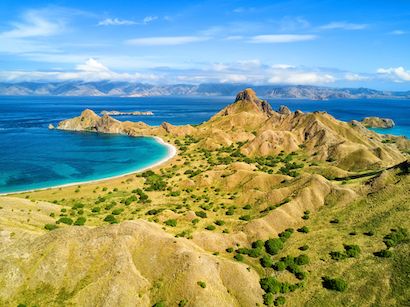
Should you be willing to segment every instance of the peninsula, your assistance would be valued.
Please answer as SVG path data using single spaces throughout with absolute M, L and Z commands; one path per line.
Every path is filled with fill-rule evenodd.
M 231 104 L 200 125 L 175 126 L 165 122 L 156 128 L 141 122 L 121 122 L 105 114 L 100 117 L 91 110 L 85 110 L 77 117 L 60 122 L 57 129 L 106 133 L 120 133 L 132 136 L 158 136 L 177 147 L 179 152 L 168 161 L 149 170 L 100 182 L 1 197 L 0 222 L 2 239 L 0 243 L 1 279 L 0 305 L 75 306 L 260 306 L 264 305 L 307 306 L 404 306 L 409 300 L 409 230 L 410 141 L 404 137 L 380 135 L 366 128 L 359 121 L 341 122 L 325 112 L 304 113 L 290 110 L 283 105 L 277 113 L 265 100 L 259 99 L 251 88 L 238 94 Z

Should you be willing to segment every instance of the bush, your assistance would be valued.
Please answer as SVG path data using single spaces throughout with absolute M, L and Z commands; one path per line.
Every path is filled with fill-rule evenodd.
M 198 281 L 197 284 L 203 288 L 206 288 L 206 283 L 202 281 Z
M 276 262 L 274 266 L 273 265 L 274 270 L 279 271 L 284 271 L 286 269 L 287 265 L 282 261 L 277 261 L 279 262 Z
M 311 213 L 310 210 L 308 210 L 304 211 L 305 216 L 306 215 L 309 215 Z
M 262 253 L 262 249 L 260 248 L 254 248 L 253 250 L 252 248 L 248 254 L 250 257 L 254 258 L 258 258 L 260 257 Z
M 265 243 L 265 246 L 266 252 L 272 255 L 276 255 L 279 251 L 280 250 L 284 248 L 284 245 L 282 241 L 276 238 L 272 239 L 268 239 Z
M 92 210 L 92 212 L 97 213 L 98 213 L 102 210 L 101 209 L 100 207 L 94 207 Z
M 295 273 L 295 277 L 300 280 L 303 280 L 307 278 L 308 276 L 309 278 L 309 274 L 308 272 L 300 271 L 302 272 Z
M 309 249 L 309 246 L 307 245 L 303 245 L 305 246 L 302 246 L 298 249 L 304 251 L 305 251 Z
M 231 253 L 235 250 L 231 247 L 230 247 L 225 250 L 229 253 Z
M 309 215 L 305 215 L 301 217 L 303 218 L 301 219 L 307 220 L 311 217 Z
M 125 209 L 116 209 L 112 211 L 112 215 L 117 215 L 121 214 L 124 210 Z
M 274 297 L 273 293 L 269 292 L 263 295 L 264 304 L 268 306 L 274 303 L 273 302 Z
M 216 223 L 215 224 L 219 226 L 225 225 L 225 222 L 222 220 L 218 220 L 214 222 Z
M 178 306 L 180 307 L 184 307 L 186 303 L 186 300 L 182 300 L 180 301 Z
M 244 256 L 240 254 L 238 254 L 234 256 L 234 260 L 235 259 L 238 261 L 243 261 L 244 260 Z
M 372 230 L 367 233 L 364 233 L 368 236 L 374 236 L 375 235 L 375 231 Z
M 305 265 L 310 263 L 310 259 L 309 259 L 308 255 L 304 254 L 303 254 L 299 255 L 299 256 L 295 258 L 295 264 L 300 265 Z
M 213 225 L 209 225 L 204 229 L 210 230 L 214 230 L 217 228 Z
M 56 225 L 50 224 L 46 224 L 45 226 L 45 230 L 46 229 L 50 231 L 58 228 L 58 226 Z
M 159 302 L 157 303 L 152 307 L 165 307 L 163 303 L 161 302 Z
M 281 291 L 279 292 L 284 293 L 289 293 L 290 291 L 290 287 L 293 285 L 288 282 L 284 282 L 283 284 L 282 282 Z
M 345 251 L 334 251 L 330 252 L 330 254 L 331 258 L 338 261 L 341 260 L 346 259 L 348 257 Z
M 282 258 L 281 260 L 285 263 L 286 267 L 292 264 L 294 264 L 294 257 L 291 255 L 287 255 L 287 256 Z
M 275 306 L 279 306 L 285 304 L 286 302 L 286 298 L 282 296 L 278 296 L 280 297 L 277 297 L 274 303 Z
M 360 247 L 357 245 L 346 245 L 344 246 L 348 257 L 357 257 L 357 256 L 361 251 Z
M 86 218 L 82 217 L 80 217 L 75 221 L 74 225 L 79 226 L 83 226 L 86 221 Z
M 335 218 L 335 219 L 330 222 L 332 223 L 340 223 L 341 222 L 341 218 L 339 217 L 337 218 Z
M 298 229 L 299 232 L 304 233 L 309 233 L 310 230 L 309 230 L 307 226 L 303 226 L 302 228 Z
M 301 268 L 297 265 L 296 264 L 292 264 L 288 266 L 287 269 L 290 272 L 294 274 L 296 274 L 301 272 Z
M 249 204 L 245 206 L 244 205 L 243 209 L 248 210 L 252 209 L 251 208 L 251 206 Z
M 280 239 L 281 238 L 283 237 L 289 239 L 291 237 L 292 233 L 288 231 L 285 231 L 279 234 Z
M 199 211 L 195 212 L 196 216 L 203 218 L 207 218 L 207 216 L 206 212 L 202 211 Z
M 58 222 L 63 223 L 70 225 L 73 224 L 73 220 L 70 218 L 62 217 L 64 218 L 60 218 L 58 221 Z
M 192 222 L 194 225 L 198 223 L 200 220 L 199 219 L 195 219 L 193 220 L 192 221 Z
M 322 279 L 324 280 L 323 285 L 324 287 L 330 290 L 334 290 L 336 291 L 343 292 L 347 289 L 348 285 L 347 284 L 344 280 L 340 279 L 332 279 L 328 276 L 327 276 Z
M 381 250 L 380 252 L 376 252 L 375 255 L 376 256 L 384 258 L 388 258 L 392 256 L 393 255 L 392 252 L 386 249 Z
M 388 248 L 389 248 L 400 242 L 406 238 L 409 237 L 409 233 L 408 229 L 400 227 L 398 228 L 400 229 L 392 229 L 392 233 L 389 234 L 384 237 L 384 242 Z
M 252 243 L 252 245 L 253 248 L 259 248 L 259 249 L 263 248 L 265 243 L 261 240 L 258 240 Z
M 112 215 L 107 215 L 104 220 L 104 221 L 109 222 L 111 222 L 116 221 L 115 217 Z
M 260 260 L 262 267 L 271 267 L 273 263 L 271 257 L 268 255 L 266 255 Z
M 249 215 L 246 215 L 242 216 L 239 218 L 240 220 L 249 221 L 251 220 L 251 216 Z
M 282 287 L 282 283 L 280 282 L 275 278 L 271 276 L 269 276 L 260 280 L 260 284 L 262 288 L 265 292 L 275 294 L 279 293 Z
M 80 203 L 75 203 L 73 207 L 71 208 L 75 210 L 77 209 L 84 208 L 84 204 Z
M 225 233 L 229 234 L 230 233 L 229 229 L 225 229 L 224 228 L 223 233 Z
M 170 219 L 164 222 L 167 226 L 176 227 L 177 225 L 177 219 Z

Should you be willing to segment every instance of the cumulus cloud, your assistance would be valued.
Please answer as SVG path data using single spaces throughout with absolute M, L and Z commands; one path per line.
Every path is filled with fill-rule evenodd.
M 367 26 L 368 28 L 368 24 L 359 24 L 349 23 L 345 21 L 341 22 L 332 22 L 322 26 L 318 28 L 321 29 L 336 29 L 355 30 L 361 30 L 366 28 Z
M 395 82 L 399 82 L 410 81 L 410 71 L 405 71 L 403 67 L 399 67 L 397 68 L 393 68 L 385 69 L 381 68 L 377 70 L 377 73 L 381 75 L 379 76 L 385 79 L 389 79 Z
M 96 25 L 99 26 L 105 25 L 103 26 L 114 25 L 116 26 L 121 25 L 134 25 L 138 23 L 133 21 L 127 20 L 120 20 L 117 18 L 114 19 L 108 18 L 103 21 L 101 21 Z
M 157 81 L 161 79 L 161 76 L 155 75 L 146 75 L 138 73 L 132 74 L 125 73 L 121 74 L 111 71 L 111 70 L 95 60 L 91 58 L 84 64 L 77 65 L 74 71 L 61 71 L 39 72 L 33 71 L 29 72 L 25 71 L 6 71 L 0 72 L 0 81 L 7 82 L 38 81 L 74 81 L 78 80 L 87 82 L 108 80 L 111 81 L 126 81 L 130 82 L 141 81 Z
M 205 41 L 211 39 L 211 37 L 191 36 L 178 36 L 176 37 L 152 37 L 144 38 L 130 39 L 125 41 L 126 44 L 131 45 L 153 46 L 166 45 L 179 45 L 196 42 Z
M 397 35 L 401 35 L 407 33 L 405 32 L 400 30 L 397 30 L 390 32 L 390 34 Z
M 357 74 L 347 74 L 346 76 L 345 74 L 345 79 L 349 81 L 362 81 L 369 80 L 370 78 L 365 76 L 361 76 Z
M 285 43 L 303 41 L 312 40 L 317 38 L 317 36 L 315 35 L 299 35 L 284 34 L 280 35 L 260 35 L 249 38 L 248 42 L 251 43 Z

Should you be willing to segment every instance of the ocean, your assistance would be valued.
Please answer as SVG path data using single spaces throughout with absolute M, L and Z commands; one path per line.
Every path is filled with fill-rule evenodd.
M 98 114 L 104 110 L 109 111 L 113 110 L 126 112 L 135 111 L 152 111 L 154 116 L 115 116 L 118 120 L 142 121 L 150 125 L 157 126 L 164 121 L 175 125 L 192 124 L 199 124 L 207 120 L 226 106 L 234 102 L 235 97 L 207 96 L 169 96 L 130 98 L 110 97 L 0 96 L 0 193 L 37 189 L 60 185 L 100 179 L 126 174 L 153 164 L 163 159 L 168 153 L 168 149 L 149 136 L 133 138 L 122 135 L 112 135 L 84 132 L 72 132 L 47 129 L 49 124 L 56 126 L 62 120 L 78 116 L 87 108 L 94 110 Z M 386 99 L 370 99 L 313 101 L 306 99 L 267 99 L 275 111 L 282 105 L 288 106 L 292 111 L 299 110 L 304 112 L 325 111 L 342 121 L 360 120 L 368 116 L 375 116 L 393 119 L 396 125 L 393 129 L 373 129 L 380 133 L 410 136 L 409 106 L 410 100 Z

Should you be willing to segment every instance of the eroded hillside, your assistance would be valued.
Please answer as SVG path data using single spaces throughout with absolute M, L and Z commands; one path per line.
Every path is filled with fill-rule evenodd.
M 58 129 L 127 134 L 131 136 L 156 135 L 177 146 L 179 154 L 166 163 L 149 171 L 96 183 L 24 193 L 1 199 L 0 224 L 2 237 L 0 274 L 2 278 L 0 302 L 6 306 L 138 306 L 253 306 L 286 301 L 286 306 L 334 306 L 338 305 L 377 306 L 397 306 L 410 297 L 398 283 L 409 269 L 398 260 L 409 257 L 403 252 L 408 245 L 408 238 L 395 242 L 389 249 L 395 256 L 388 258 L 377 257 L 377 253 L 386 248 L 383 238 L 394 229 L 408 228 L 409 193 L 406 187 L 409 181 L 406 151 L 410 149 L 409 141 L 402 137 L 382 136 L 368 130 L 358 122 L 344 123 L 323 112 L 308 113 L 280 111 L 275 113 L 267 102 L 258 99 L 251 89 L 238 94 L 236 101 L 200 126 L 175 126 L 165 123 L 158 127 L 151 127 L 143 123 L 120 122 L 106 115 L 100 117 L 90 110 L 85 110 L 79 117 L 61 122 Z M 348 288 L 342 293 L 328 290 L 322 278 L 327 275 L 347 280 Z M 355 256 L 334 260 L 331 251 L 343 251 L 344 245 L 361 247 Z

